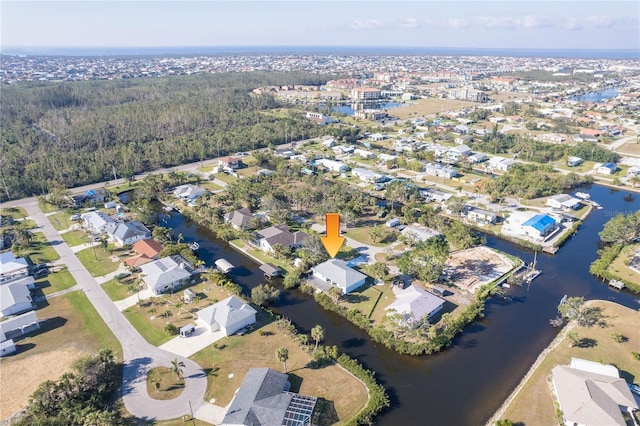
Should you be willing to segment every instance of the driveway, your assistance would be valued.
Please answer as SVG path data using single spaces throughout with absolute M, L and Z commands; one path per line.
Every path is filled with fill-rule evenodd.
M 181 337 L 179 336 L 167 342 L 159 347 L 161 349 L 183 357 L 188 357 L 221 339 L 226 337 L 222 331 L 210 332 L 204 327 L 200 326 L 195 328 L 195 331 L 189 337 Z
M 151 345 L 134 328 L 109 298 L 93 276 L 85 268 L 53 227 L 39 208 L 35 197 L 11 204 L 24 207 L 29 215 L 50 242 L 52 246 L 60 256 L 59 263 L 66 264 L 70 273 L 122 345 L 124 366 L 122 389 L 122 396 L 126 408 L 133 415 L 140 418 L 152 420 L 174 419 L 190 413 L 189 402 L 194 412 L 202 405 L 207 385 L 206 378 L 199 364 L 180 356 L 176 357 L 185 364 L 184 372 L 186 384 L 185 389 L 179 397 L 168 401 L 155 400 L 149 397 L 146 385 L 146 374 L 150 368 L 161 366 L 169 366 L 176 355 Z

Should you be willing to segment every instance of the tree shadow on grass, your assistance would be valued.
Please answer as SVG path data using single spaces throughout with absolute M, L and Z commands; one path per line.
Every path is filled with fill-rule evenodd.
M 581 348 L 589 348 L 597 346 L 597 340 L 590 338 L 581 338 L 577 343 L 575 346 Z

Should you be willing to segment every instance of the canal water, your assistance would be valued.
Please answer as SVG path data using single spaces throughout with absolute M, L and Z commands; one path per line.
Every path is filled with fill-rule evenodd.
M 598 233 L 606 221 L 617 213 L 635 211 L 640 208 L 640 195 L 594 185 L 579 189 L 590 193 L 593 200 L 598 201 L 604 208 L 593 212 L 573 238 L 553 256 L 538 253 L 537 266 L 544 272 L 527 287 L 513 287 L 507 291 L 514 299 L 507 304 L 491 300 L 487 304 L 485 317 L 466 328 L 450 349 L 436 355 L 411 357 L 400 355 L 370 341 L 368 335 L 338 315 L 323 310 L 309 297 L 296 291 L 284 293 L 274 310 L 294 321 L 298 328 L 307 333 L 318 323 L 325 328 L 325 344 L 334 345 L 377 373 L 377 378 L 389 392 L 392 406 L 375 419 L 378 425 L 481 425 L 490 417 L 526 373 L 540 352 L 546 347 L 559 331 L 550 326 L 549 320 L 555 317 L 558 304 L 563 295 L 609 300 L 636 309 L 640 309 L 640 298 L 629 293 L 611 290 L 588 273 L 589 265 L 597 256 Z M 257 264 L 216 238 L 210 230 L 184 218 L 176 212 L 161 225 L 173 228 L 175 234 L 182 233 L 186 242 L 199 241 L 199 256 L 209 265 L 222 256 L 236 266 L 230 277 L 247 291 L 264 281 Z M 488 245 L 532 262 L 534 254 L 519 247 L 493 237 L 488 237 Z
M 599 92 L 595 92 L 587 93 L 577 96 L 570 98 L 570 100 L 581 102 L 598 102 L 612 98 L 615 98 L 619 94 L 615 88 L 610 88 Z

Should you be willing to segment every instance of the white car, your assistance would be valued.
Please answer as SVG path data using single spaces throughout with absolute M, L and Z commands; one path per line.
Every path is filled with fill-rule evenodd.
M 77 213 L 71 216 L 70 220 L 74 221 L 79 220 L 81 219 L 81 215 Z

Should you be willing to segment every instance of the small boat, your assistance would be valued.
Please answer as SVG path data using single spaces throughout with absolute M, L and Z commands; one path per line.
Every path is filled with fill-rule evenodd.
M 585 192 L 576 192 L 575 195 L 576 197 L 581 199 L 588 200 L 590 199 L 590 194 L 589 194 Z
M 504 283 L 503 282 L 502 287 L 506 288 L 510 288 L 511 287 L 510 284 Z
M 170 204 L 168 205 L 163 206 L 163 210 L 167 212 L 171 212 L 171 211 L 175 210 L 175 206 L 174 206 Z
M 193 242 L 189 244 L 190 249 L 193 251 L 196 251 L 200 248 L 199 243 L 195 242 Z

